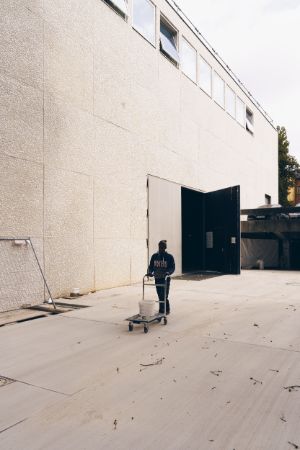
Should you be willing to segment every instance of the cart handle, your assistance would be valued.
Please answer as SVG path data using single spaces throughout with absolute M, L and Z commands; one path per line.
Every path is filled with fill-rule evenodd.
M 155 276 L 147 273 L 146 273 L 143 278 L 143 283 L 145 279 L 146 278 L 152 278 Z M 169 275 L 165 275 L 164 278 L 166 280 L 169 278 L 171 278 L 171 275 L 167 274 Z

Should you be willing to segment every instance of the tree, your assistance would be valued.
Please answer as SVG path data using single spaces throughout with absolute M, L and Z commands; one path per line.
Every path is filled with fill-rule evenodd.
M 288 192 L 289 188 L 295 186 L 295 171 L 299 168 L 299 164 L 295 157 L 289 154 L 289 144 L 285 127 L 281 127 L 277 126 L 278 138 L 278 159 L 279 171 L 278 169 L 279 177 L 279 203 L 283 206 L 290 206 L 288 199 Z

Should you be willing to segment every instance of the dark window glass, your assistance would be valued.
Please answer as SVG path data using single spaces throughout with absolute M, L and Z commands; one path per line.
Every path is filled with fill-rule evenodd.
M 178 64 L 179 64 L 179 56 L 177 48 L 176 40 L 177 36 L 177 32 L 168 25 L 161 21 L 160 26 L 160 48 L 162 52 L 163 53 L 170 59 L 174 62 Z

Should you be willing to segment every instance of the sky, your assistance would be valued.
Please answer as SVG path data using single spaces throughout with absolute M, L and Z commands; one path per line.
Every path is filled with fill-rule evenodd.
M 253 0 L 249 2 L 238 0 L 175 0 L 177 4 L 226 63 L 242 82 L 273 120 L 273 125 L 285 126 L 290 144 L 290 154 L 296 157 L 300 164 L 300 13 L 300 0 Z

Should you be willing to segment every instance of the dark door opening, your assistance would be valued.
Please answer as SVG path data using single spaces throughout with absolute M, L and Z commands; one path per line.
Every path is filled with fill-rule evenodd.
M 291 240 L 290 243 L 290 269 L 295 270 L 300 270 L 300 240 Z
M 205 224 L 207 236 L 210 240 L 206 246 L 206 270 L 214 270 L 230 274 L 240 274 L 240 186 L 234 186 L 205 194 Z
M 236 186 L 208 193 L 204 193 L 185 188 L 181 188 L 182 208 L 182 272 L 197 271 L 211 271 L 234 274 L 240 274 L 240 193 L 239 186 Z
M 196 191 L 182 187 L 181 190 L 182 216 L 182 272 L 188 272 L 204 270 L 205 247 L 204 246 L 205 221 L 204 212 L 204 200 L 205 194 L 201 192 Z

